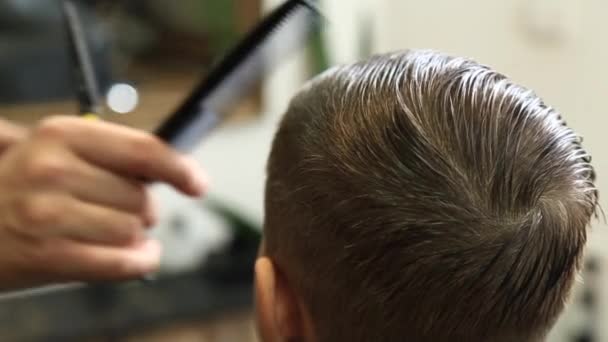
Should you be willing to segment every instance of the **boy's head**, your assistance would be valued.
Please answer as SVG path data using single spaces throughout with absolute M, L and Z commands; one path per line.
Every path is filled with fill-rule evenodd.
M 269 161 L 266 191 L 265 240 L 256 268 L 258 319 L 263 338 L 269 341 L 293 340 L 314 341 L 541 341 L 563 308 L 578 269 L 586 237 L 586 229 L 597 203 L 593 170 L 577 136 L 565 125 L 560 115 L 531 92 L 494 71 L 472 61 L 427 51 L 411 51 L 375 57 L 362 63 L 331 69 L 308 84 L 293 100 L 277 132 Z

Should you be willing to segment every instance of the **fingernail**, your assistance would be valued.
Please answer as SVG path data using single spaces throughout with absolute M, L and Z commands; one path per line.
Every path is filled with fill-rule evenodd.
M 201 196 L 205 194 L 207 189 L 208 183 L 207 177 L 203 173 L 199 173 L 194 177 L 192 185 L 193 187 L 195 197 L 196 196 Z
M 156 271 L 160 266 L 161 257 L 162 253 L 162 247 L 158 241 L 153 239 L 148 239 L 141 243 L 141 244 L 138 248 L 141 253 L 140 256 L 140 268 L 137 273 L 141 275 Z

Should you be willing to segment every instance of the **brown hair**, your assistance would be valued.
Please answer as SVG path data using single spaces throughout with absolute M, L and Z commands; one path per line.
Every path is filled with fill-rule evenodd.
M 266 253 L 274 259 L 309 308 L 320 341 L 540 341 L 561 312 L 578 269 L 586 237 L 586 228 L 597 207 L 597 192 L 593 183 L 595 175 L 578 137 L 564 123 L 559 114 L 531 92 L 489 68 L 464 58 L 456 58 L 429 51 L 411 51 L 373 57 L 370 61 L 331 69 L 308 84 L 292 101 L 276 135 L 268 165 L 265 229 Z

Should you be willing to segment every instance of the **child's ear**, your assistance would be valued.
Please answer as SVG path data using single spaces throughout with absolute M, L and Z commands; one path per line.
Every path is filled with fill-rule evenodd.
M 266 257 L 259 257 L 255 264 L 256 284 L 256 307 L 258 328 L 263 341 L 267 342 L 300 340 L 303 336 L 303 322 L 300 312 L 299 301 L 287 280 L 275 266 L 270 258 Z
M 255 298 L 256 322 L 259 335 L 262 342 L 272 342 L 276 340 L 278 334 L 274 325 L 274 298 L 275 278 L 273 266 L 269 258 L 265 257 L 259 257 L 255 264 Z

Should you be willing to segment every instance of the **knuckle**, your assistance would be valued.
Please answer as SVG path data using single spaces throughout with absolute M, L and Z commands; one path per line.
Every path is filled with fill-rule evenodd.
M 156 138 L 150 135 L 142 134 L 132 140 L 130 148 L 131 148 L 133 159 L 133 164 L 135 168 L 146 168 L 150 167 L 155 160 L 155 158 L 159 155 L 159 151 L 162 145 L 160 141 Z
M 56 202 L 52 202 L 41 196 L 31 196 L 25 198 L 18 202 L 17 209 L 21 217 L 21 220 L 26 224 L 35 226 L 46 225 L 52 225 L 57 223 L 61 213 L 57 210 L 57 206 Z
M 118 228 L 118 236 L 122 243 L 128 244 L 132 244 L 142 240 L 143 236 L 143 231 L 142 233 L 143 228 L 141 223 L 139 219 L 135 217 L 128 217 L 124 219 L 124 223 Z
M 133 152 L 140 154 L 152 154 L 156 153 L 161 143 L 157 138 L 151 135 L 142 133 L 133 138 L 131 142 L 132 146 Z
M 65 136 L 67 132 L 67 128 L 66 128 L 69 124 L 69 119 L 65 117 L 61 116 L 54 116 L 45 119 L 41 121 L 39 125 L 34 129 L 34 133 L 36 136 L 48 138 L 61 138 Z
M 151 166 L 153 162 L 153 157 L 146 153 L 135 153 L 131 158 L 131 168 L 136 172 L 147 169 Z
M 30 181 L 37 182 L 56 182 L 62 179 L 66 174 L 69 171 L 64 162 L 57 156 L 51 153 L 47 154 L 35 153 L 31 157 L 26 163 L 24 170 L 25 175 Z

